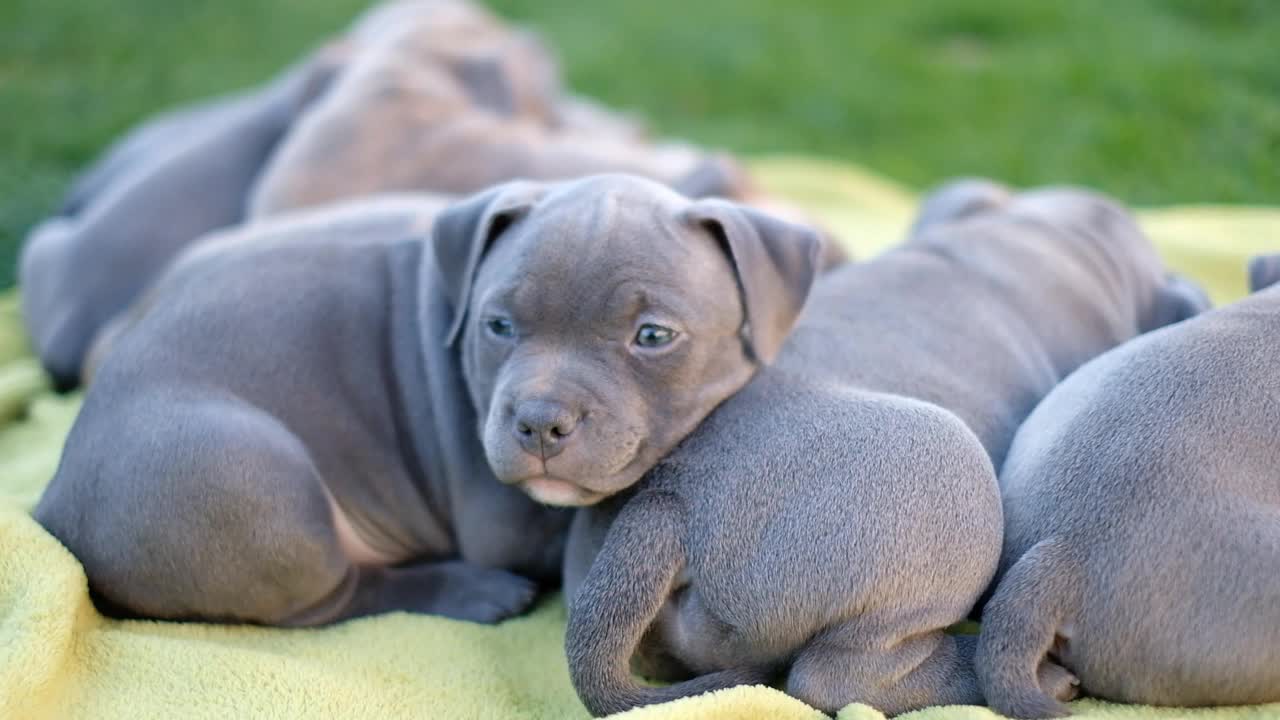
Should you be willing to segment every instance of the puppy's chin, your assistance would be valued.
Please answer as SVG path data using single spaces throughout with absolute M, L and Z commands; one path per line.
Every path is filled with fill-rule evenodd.
M 565 507 L 584 507 L 596 504 L 607 496 L 604 494 L 588 490 L 563 480 L 549 477 L 539 477 L 525 480 L 520 485 L 521 489 L 533 499 L 546 505 Z

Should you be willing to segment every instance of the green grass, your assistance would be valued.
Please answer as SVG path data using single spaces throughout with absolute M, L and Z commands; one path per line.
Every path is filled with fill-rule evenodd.
M 539 28 L 561 51 L 571 83 L 579 90 L 645 114 L 659 131 L 744 152 L 803 152 L 853 160 L 919 188 L 961 172 L 985 174 L 1019 184 L 1071 182 L 1091 184 L 1139 205 L 1190 202 L 1274 203 L 1280 196 L 1280 11 L 1271 0 L 1070 0 L 818 1 L 746 0 L 496 0 L 499 12 Z M 4 0 L 0 9 L 0 285 L 10 284 L 13 252 L 24 231 L 50 209 L 71 175 L 114 136 L 156 109 L 260 81 L 359 10 L 362 0 Z

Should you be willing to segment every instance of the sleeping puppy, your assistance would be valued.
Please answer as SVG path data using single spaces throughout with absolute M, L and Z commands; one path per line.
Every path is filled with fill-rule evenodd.
M 718 409 L 636 487 L 579 513 L 571 529 L 565 575 L 570 607 L 566 645 L 572 681 L 590 712 L 599 715 L 780 675 L 787 692 L 827 712 L 861 701 L 893 714 L 931 705 L 981 702 L 971 662 L 975 638 L 944 635 L 944 628 L 963 619 L 995 573 L 1001 541 L 1000 501 L 995 472 L 1019 422 L 1054 384 L 1080 363 L 1131 336 L 1193 313 L 1202 300 L 1189 285 L 1168 280 L 1155 251 L 1125 211 L 1098 195 L 1070 188 L 992 195 L 990 183 L 967 181 L 942 189 L 927 202 L 921 214 L 929 218 L 906 243 L 876 258 L 826 273 L 777 361 Z M 640 686 L 630 676 L 633 667 L 656 679 L 684 681 L 662 688 Z M 975 199 L 988 205 L 951 222 L 945 208 L 970 208 Z M 1070 679 L 1062 674 L 1044 679 L 1067 695 Z
M 749 190 L 747 174 L 729 159 L 681 145 L 655 144 L 628 138 L 598 106 L 593 111 L 560 91 L 555 61 L 543 45 L 526 33 L 484 31 L 483 15 L 461 29 L 432 16 L 387 31 L 356 58 L 328 95 L 308 110 L 273 157 L 254 188 L 250 211 L 255 217 L 320 204 L 356 195 L 393 191 L 472 192 L 508 179 L 556 180 L 600 172 L 627 172 L 674 184 L 688 196 L 744 197 Z M 698 184 L 679 184 L 695 176 L 701 177 Z
M 992 707 L 1004 714 L 1024 718 L 1060 716 L 1069 712 L 1037 679 L 1045 667 L 1076 676 L 1084 693 L 1114 701 L 1177 706 L 1230 705 L 1280 701 L 1280 445 L 1280 287 L 1265 288 L 1280 279 L 1280 255 L 1255 260 L 1251 267 L 1252 297 L 1123 345 L 1082 367 L 1047 397 L 1018 432 L 1001 478 L 1007 529 L 997 590 L 985 611 L 977 661 L 979 677 Z
M 22 247 L 18 273 L 23 292 L 23 319 L 38 357 L 60 387 L 75 386 L 89 345 L 99 329 L 125 309 L 183 248 L 209 231 L 236 223 L 243 217 L 248 190 L 272 150 L 304 106 L 323 91 L 336 69 L 331 56 L 321 50 L 260 90 L 169 114 L 129 135 L 78 181 L 63 205 L 73 215 L 50 218 L 33 229 Z
M 554 505 L 588 501 L 586 483 L 601 493 L 631 484 L 776 352 L 812 285 L 819 248 L 813 232 L 723 201 L 694 202 L 650 181 L 623 176 L 599 176 L 562 184 L 509 183 L 452 206 L 435 218 L 430 244 L 414 238 L 434 200 L 418 216 L 398 205 L 349 222 L 341 234 L 290 234 L 288 224 L 249 227 L 239 236 L 196 247 L 157 284 L 100 366 L 35 517 L 81 560 L 100 606 L 121 614 L 312 626 L 383 611 L 409 610 L 489 623 L 522 611 L 534 598 L 534 580 L 554 582 L 560 570 L 567 514 L 526 496 Z

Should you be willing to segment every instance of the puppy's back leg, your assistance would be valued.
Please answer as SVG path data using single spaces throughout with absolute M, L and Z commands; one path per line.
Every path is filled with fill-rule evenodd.
M 856 702 L 868 704 L 890 716 L 930 706 L 979 703 L 983 700 L 974 675 L 972 660 L 976 637 L 949 635 L 938 629 L 896 639 L 868 628 L 864 618 L 855 618 L 847 623 L 830 628 L 817 636 L 796 655 L 786 682 L 786 692 L 825 712 L 834 713 L 846 705 Z M 892 623 L 874 623 L 889 628 Z
M 126 403 L 127 412 L 96 416 L 70 438 L 67 456 L 36 510 L 36 518 L 82 561 L 95 595 L 108 608 L 146 617 L 248 622 L 276 625 L 315 625 L 393 609 L 442 613 L 478 620 L 491 620 L 526 607 L 534 595 L 531 583 L 508 573 L 449 562 L 404 569 L 357 566 L 343 552 L 329 499 L 302 443 L 273 417 L 239 401 L 176 402 L 168 397 Z M 122 438 L 131 438 L 122 451 L 111 448 Z
M 596 717 L 744 684 L 767 682 L 772 673 L 770 668 L 735 668 L 717 671 L 664 687 L 648 687 L 638 684 L 631 675 L 631 661 L 645 634 L 661 610 L 686 560 L 683 537 L 685 515 L 681 504 L 675 497 L 660 493 L 642 493 L 630 499 L 614 521 L 583 582 L 571 599 L 565 644 L 571 679 L 584 705 Z
M 983 693 L 991 707 L 1002 714 L 1017 718 L 1066 717 L 1071 711 L 1060 701 L 1073 699 L 1078 682 L 1069 671 L 1052 661 L 1048 655 L 1077 604 L 1079 578 L 1075 564 L 1059 541 L 1050 539 L 1040 542 L 1018 560 L 1003 577 L 982 615 L 982 626 L 975 658 L 976 671 Z

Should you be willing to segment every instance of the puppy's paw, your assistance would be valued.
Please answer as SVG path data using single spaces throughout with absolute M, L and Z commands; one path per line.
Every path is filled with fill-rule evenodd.
M 530 608 L 538 594 L 537 584 L 527 578 L 502 570 L 477 567 L 467 587 L 467 598 L 461 598 L 456 612 L 451 615 L 458 619 L 479 623 L 492 624 L 521 614 Z
M 1042 662 L 1038 669 L 1037 675 L 1041 687 L 1046 694 L 1062 702 L 1069 702 L 1079 697 L 1079 679 L 1068 670 L 1053 662 Z

